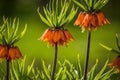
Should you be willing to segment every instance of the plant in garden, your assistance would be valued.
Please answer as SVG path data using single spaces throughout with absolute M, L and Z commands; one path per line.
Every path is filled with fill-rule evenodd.
M 40 40 L 44 41 L 48 41 L 49 45 L 53 45 L 51 46 L 55 47 L 54 61 L 53 66 L 52 72 L 51 75 L 51 80 L 54 80 L 54 75 L 56 66 L 57 56 L 58 49 L 58 45 L 68 45 L 68 42 L 72 40 L 73 40 L 73 38 L 69 31 L 68 30 L 64 28 L 64 25 L 69 23 L 73 18 L 75 15 L 77 11 L 78 10 L 74 8 L 74 7 L 73 5 L 71 10 L 68 9 L 72 7 L 70 7 L 70 2 L 72 1 L 68 1 L 66 0 L 62 1 L 62 0 L 59 2 L 59 0 L 50 0 L 49 4 L 46 5 L 46 7 L 43 7 L 43 11 L 45 15 L 45 18 L 39 11 L 39 7 L 38 10 L 37 10 L 40 17 L 43 22 L 49 26 L 49 28 L 45 31 L 40 39 Z
M 82 32 L 84 32 L 86 28 L 88 31 L 88 39 L 87 46 L 86 59 L 85 63 L 84 76 L 84 80 L 86 80 L 87 72 L 89 58 L 90 44 L 91 34 L 91 30 L 94 30 L 98 27 L 100 27 L 104 25 L 104 24 L 108 24 L 110 23 L 107 18 L 106 18 L 104 14 L 101 10 L 101 8 L 105 6 L 108 2 L 110 0 L 82 0 L 79 2 L 75 0 L 71 0 L 76 4 L 85 11 L 81 12 L 83 11 L 81 11 L 78 16 L 78 17 L 75 22 L 74 25 L 78 26 L 76 25 L 78 25 L 82 28 Z
M 116 35 L 116 42 L 118 49 L 118 50 L 112 48 L 104 45 L 100 43 L 100 45 L 109 51 L 116 53 L 118 55 L 115 59 L 114 61 L 109 64 L 110 67 L 114 67 L 114 65 L 117 69 L 116 70 L 119 74 L 120 72 L 120 46 L 119 37 L 117 33 Z
M 35 75 L 33 71 L 35 71 L 34 68 L 34 64 L 35 60 L 33 60 L 31 64 L 26 64 L 26 57 L 23 58 L 25 59 L 19 60 L 14 61 L 16 60 L 12 61 L 11 60 L 11 64 L 10 68 L 11 66 L 10 71 L 10 75 L 9 79 L 12 80 L 35 80 L 35 78 L 34 77 L 38 75 Z M 0 80 L 5 80 L 6 76 L 4 75 L 1 77 L 0 76 Z M 3 70 L 1 69 L 0 69 L 1 72 Z M 2 73 L 4 74 L 4 72 Z M 37 72 L 36 71 L 36 73 L 37 73 Z
M 50 80 L 51 73 L 52 69 L 50 63 L 47 67 L 46 65 L 44 61 L 43 59 L 42 61 L 42 66 L 43 64 L 42 70 L 41 70 L 36 67 L 35 69 L 34 64 L 35 60 L 33 60 L 31 64 L 27 65 L 26 66 L 26 62 L 25 64 L 26 56 L 24 59 L 16 61 L 12 61 L 11 70 L 10 68 L 11 78 L 9 79 L 14 80 Z M 59 67 L 56 72 L 55 79 L 56 80 L 83 80 L 83 74 L 82 67 L 81 67 L 79 55 L 78 54 L 77 61 L 77 66 L 76 66 L 71 63 L 70 62 L 69 60 L 65 60 L 62 62 L 58 61 L 58 65 Z M 106 70 L 108 64 L 108 60 L 106 61 L 104 65 L 100 70 L 101 71 L 96 72 L 98 64 L 98 59 L 97 59 L 95 64 L 92 66 L 90 70 L 87 74 L 87 80 L 106 80 L 110 79 L 110 78 L 114 73 L 114 68 L 108 70 L 108 69 Z M 0 78 L 1 79 L 4 79 L 5 77 L 4 75 L 3 78 Z
M 79 55 L 78 54 L 77 61 L 77 66 L 76 66 L 71 63 L 70 62 L 69 60 L 65 60 L 62 62 L 58 61 L 59 67 L 56 72 L 56 75 L 55 80 L 83 80 L 83 76 L 84 78 L 83 74 L 82 67 L 81 67 Z M 107 66 L 108 64 L 108 60 L 107 60 L 102 68 L 96 73 L 97 68 L 98 64 L 98 60 L 97 58 L 96 62 L 91 68 L 89 72 L 87 72 L 87 80 L 106 80 L 110 79 L 110 78 L 114 73 L 114 68 L 110 69 L 106 71 Z M 39 75 L 37 79 L 35 80 L 39 79 L 42 80 L 46 80 L 50 79 L 50 75 L 51 69 L 50 65 L 46 66 L 44 60 L 43 63 L 43 70 L 39 72 L 38 70 L 38 73 Z
M 15 43 L 19 41 L 23 36 L 24 35 L 27 28 L 27 26 L 26 24 L 24 30 L 20 33 L 18 33 L 19 22 L 19 18 L 17 21 L 15 17 L 13 21 L 13 23 L 11 19 L 6 18 L 6 20 L 3 16 L 3 23 L 4 21 L 3 27 L 2 25 L 0 32 L 1 30 L 0 35 L 0 59 L 5 58 L 6 60 L 6 80 L 9 80 L 9 64 L 11 61 L 12 60 L 16 59 L 23 58 L 23 57 L 19 48 L 17 47 L 19 46 L 15 46 Z

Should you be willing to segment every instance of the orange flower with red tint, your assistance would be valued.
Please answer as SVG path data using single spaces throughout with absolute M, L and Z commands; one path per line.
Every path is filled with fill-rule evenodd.
M 72 36 L 68 30 L 66 29 L 47 29 L 43 34 L 41 38 L 39 38 L 43 41 L 48 41 L 49 45 L 50 45 L 54 46 L 57 42 L 58 44 L 59 45 L 63 45 L 64 44 L 68 45 L 69 40 L 70 41 L 73 41 L 74 40 Z
M 120 72 L 120 56 L 117 56 L 117 57 L 113 62 L 109 64 L 110 67 L 114 67 L 114 66 L 118 69 L 116 70 L 119 74 Z
M 2 45 L 0 45 L 0 59 L 5 58 L 6 58 L 6 60 L 10 61 L 15 59 L 22 58 L 23 58 L 23 57 L 18 47 L 12 47 L 8 48 L 8 46 Z
M 98 22 L 98 26 L 101 26 L 105 24 L 110 24 L 110 23 L 106 17 L 105 16 L 103 12 L 102 11 L 98 11 L 100 12 L 96 13 L 97 18 Z
M 15 18 L 14 18 L 12 23 L 11 19 L 6 18 L 6 19 L 3 17 L 4 24 L 2 25 L 4 25 L 3 28 L 0 28 L 4 30 L 0 30 L 0 31 L 4 31 L 2 32 L 0 32 L 0 36 L 3 36 L 1 37 L 0 38 L 1 41 L 0 46 L 0 58 L 3 59 L 1 58 L 6 58 L 7 62 L 8 61 L 15 59 L 22 58 L 22 55 L 18 47 L 14 47 L 14 44 L 20 40 L 23 36 L 25 33 L 27 29 L 27 25 L 26 24 L 23 30 L 23 31 L 18 33 L 18 28 L 19 30 L 18 26 L 19 28 L 19 18 L 18 20 Z M 12 24 L 13 25 L 8 25 L 8 24 Z
M 8 52 L 8 54 L 6 58 L 8 60 L 12 60 L 16 59 L 23 58 L 23 57 L 18 47 L 11 47 Z
M 3 58 L 5 58 L 8 52 L 7 46 L 3 45 L 0 45 L 0 59 Z
M 75 25 L 81 25 L 86 14 L 85 12 L 80 12 L 74 24 Z
M 80 25 L 81 26 L 83 31 L 86 29 L 90 30 L 93 29 L 93 30 L 100 26 L 104 25 L 105 24 L 110 24 L 110 23 L 106 17 L 105 17 L 103 12 L 101 11 L 97 11 L 99 12 L 94 12 L 90 13 L 80 12 L 80 13 L 74 24 L 75 25 Z

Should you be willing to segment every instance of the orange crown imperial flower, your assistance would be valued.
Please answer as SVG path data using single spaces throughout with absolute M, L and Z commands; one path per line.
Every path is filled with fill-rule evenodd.
M 118 69 L 116 70 L 119 74 L 120 72 L 120 56 L 117 56 L 115 60 L 111 63 L 109 65 L 110 67 L 114 67 L 114 66 Z
M 26 31 L 27 27 L 27 26 L 26 24 L 24 30 L 20 33 L 18 33 L 19 22 L 19 18 L 16 23 L 16 18 L 13 19 L 13 23 L 10 23 L 12 22 L 10 18 L 10 22 L 9 20 L 7 17 L 6 19 L 3 17 L 4 24 L 3 25 L 0 29 L 0 41 L 1 39 L 0 48 L 0 60 L 2 58 L 6 58 L 7 61 L 10 61 L 15 59 L 22 58 L 23 57 L 18 47 L 14 47 L 14 44 L 20 40 L 22 38 Z
M 4 45 L 0 45 L 0 58 L 6 58 L 6 60 L 10 61 L 16 59 L 23 58 L 23 57 L 18 47 L 12 47 L 8 48 L 8 47 Z
M 69 41 L 73 41 L 74 40 L 71 34 L 70 33 L 67 29 L 47 29 L 43 34 L 41 38 L 39 38 L 43 41 L 48 41 L 49 45 L 50 45 L 54 46 L 57 42 L 58 45 L 63 45 L 64 44 L 68 45 L 68 44 Z
M 61 0 L 59 3 L 59 0 L 50 0 L 49 4 L 46 5 L 46 7 L 43 7 L 44 17 L 42 14 L 39 10 L 39 7 L 37 10 L 41 20 L 50 27 L 50 28 L 45 31 L 41 38 L 42 41 L 46 41 L 47 40 L 49 44 L 53 46 L 57 43 L 59 45 L 67 44 L 65 45 L 67 45 L 70 40 L 73 40 L 73 37 L 72 36 L 67 29 L 64 29 L 64 25 L 68 24 L 74 17 L 77 12 L 78 7 L 76 10 L 75 7 L 70 5 L 71 3 L 71 1 L 69 0 L 63 0 L 63 1 Z
M 105 24 L 109 24 L 110 23 L 107 18 L 106 18 L 104 14 L 100 9 L 106 5 L 109 1 L 110 0 L 80 0 L 80 2 L 79 2 L 75 0 L 71 0 L 85 11 L 84 12 L 80 12 L 77 19 L 74 24 L 75 25 L 80 25 L 82 29 L 83 32 L 85 29 L 89 30 L 93 29 L 94 31 L 97 27 L 102 26 Z
M 110 23 L 106 17 L 105 17 L 103 12 L 101 11 L 95 13 L 94 12 L 90 13 L 82 12 L 80 12 L 78 17 L 75 22 L 74 25 L 80 25 L 83 31 L 86 29 L 91 30 L 89 29 L 94 29 L 92 30 L 96 29 L 96 28 L 101 26 L 105 24 L 110 24 Z

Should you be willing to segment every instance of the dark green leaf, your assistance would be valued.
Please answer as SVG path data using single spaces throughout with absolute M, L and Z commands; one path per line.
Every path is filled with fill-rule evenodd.
M 104 45 L 100 43 L 99 43 L 101 46 L 109 51 L 116 53 L 120 55 L 120 51 L 118 51 L 109 47 Z
M 37 10 L 37 11 L 42 21 L 49 26 L 51 26 L 51 25 L 42 15 L 39 11 L 39 7 Z
M 84 5 L 83 5 L 77 1 L 76 0 L 72 0 L 72 1 L 84 10 L 87 11 L 87 10 Z
M 94 79 L 95 80 L 99 80 L 100 76 L 101 77 L 105 70 L 108 64 L 108 59 L 105 64 L 102 69 L 101 69 L 99 73 L 98 72 Z
M 116 34 L 116 43 L 119 50 L 120 50 L 120 46 L 119 41 L 118 34 Z

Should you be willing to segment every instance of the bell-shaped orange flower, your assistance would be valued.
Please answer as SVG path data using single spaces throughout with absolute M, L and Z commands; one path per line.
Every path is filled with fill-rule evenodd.
M 9 49 L 8 56 L 5 58 L 8 60 L 12 60 L 20 58 L 24 58 L 23 57 L 18 47 L 12 47 Z
M 2 45 L 0 45 L 0 59 L 5 58 L 6 58 L 6 60 L 10 61 L 15 59 L 22 58 L 23 58 L 23 57 L 18 47 L 9 47 L 8 49 L 8 46 Z
M 85 12 L 80 12 L 74 24 L 75 25 L 80 25 L 81 26 L 83 21 L 86 14 Z
M 105 17 L 103 12 L 101 11 L 96 12 L 88 13 L 84 12 L 80 12 L 80 13 L 74 24 L 75 25 L 80 25 L 80 26 L 82 29 L 83 32 L 85 29 L 89 30 L 93 29 L 94 31 L 97 27 L 102 26 L 105 24 L 110 24 L 110 23 L 106 17 Z
M 119 74 L 120 72 L 120 56 L 117 56 L 115 60 L 111 63 L 108 65 L 111 67 L 116 67 L 118 69 L 116 70 Z
M 3 58 L 5 58 L 8 52 L 7 46 L 3 45 L 0 45 L 0 59 Z
M 50 45 L 54 46 L 57 42 L 58 45 L 63 45 L 64 44 L 68 45 L 68 42 L 74 40 L 72 36 L 68 30 L 66 29 L 47 29 L 43 34 L 41 38 L 39 38 L 43 41 L 48 41 L 49 45 Z

